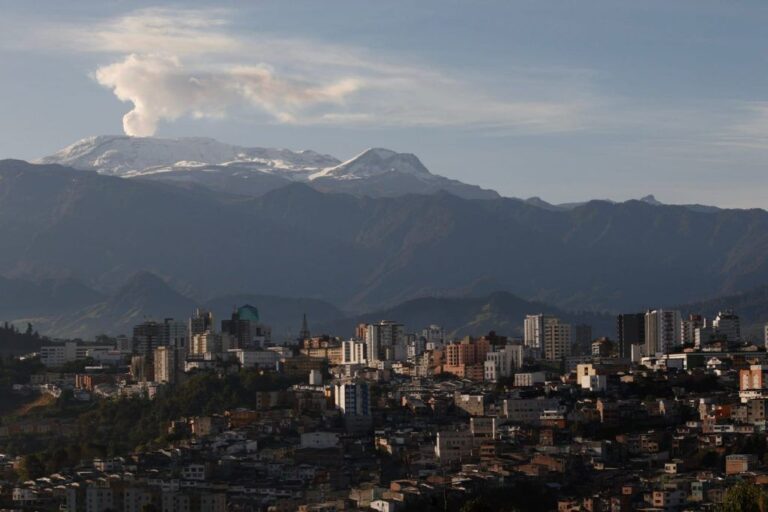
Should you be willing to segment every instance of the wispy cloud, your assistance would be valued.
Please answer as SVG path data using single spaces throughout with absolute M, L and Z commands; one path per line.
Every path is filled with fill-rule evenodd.
M 764 101 L 754 101 L 752 102 L 740 103 L 738 109 L 741 114 L 738 120 L 727 126 L 720 134 L 719 144 L 724 145 L 738 147 L 746 149 L 763 150 L 768 150 L 768 102 Z
M 112 90 L 117 98 L 133 105 L 122 121 L 127 134 L 152 135 L 160 122 L 185 117 L 225 117 L 234 111 L 269 117 L 270 122 L 304 124 L 460 126 L 479 125 L 531 133 L 552 132 L 578 129 L 585 110 L 589 108 L 589 98 L 568 89 L 568 71 L 564 71 L 545 87 L 541 87 L 535 72 L 523 70 L 501 98 L 485 90 L 474 76 L 457 76 L 445 70 L 436 70 L 395 56 L 379 55 L 365 49 L 302 39 L 238 33 L 231 25 L 227 10 L 175 10 L 154 8 L 136 11 L 120 17 L 86 25 L 48 26 L 35 35 L 37 40 L 72 51 L 111 54 L 116 60 L 95 70 L 93 76 L 99 84 Z M 554 81 L 563 85 L 552 91 Z

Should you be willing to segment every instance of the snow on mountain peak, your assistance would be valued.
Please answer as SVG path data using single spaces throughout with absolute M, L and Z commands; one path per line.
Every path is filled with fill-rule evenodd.
M 444 191 L 467 198 L 496 198 L 498 193 L 431 173 L 414 154 L 397 152 L 382 148 L 370 148 L 344 163 L 333 157 L 308 150 L 297 152 L 287 150 L 229 145 L 209 138 L 180 138 L 134 137 L 119 135 L 90 137 L 79 141 L 50 156 L 40 159 L 38 163 L 59 164 L 77 169 L 126 178 L 139 178 L 176 183 L 193 183 L 226 193 L 250 196 L 258 196 L 292 182 L 310 182 L 317 190 L 375 196 L 395 196 L 414 193 L 429 194 Z
M 385 148 L 370 148 L 349 160 L 311 175 L 309 179 L 313 181 L 317 179 L 327 178 L 344 179 L 361 179 L 393 172 L 412 175 L 427 179 L 433 176 L 416 156 L 410 153 L 399 153 Z
M 340 163 L 336 158 L 311 151 L 294 152 L 289 150 L 228 145 L 210 138 L 182 138 L 132 137 L 119 135 L 88 137 L 77 142 L 50 156 L 40 159 L 39 163 L 56 163 L 84 170 L 93 170 L 105 174 L 120 176 L 131 176 L 190 162 L 211 165 L 232 165 L 252 168 L 256 170 L 267 169 L 278 169 L 286 171 L 298 171 L 307 174 Z

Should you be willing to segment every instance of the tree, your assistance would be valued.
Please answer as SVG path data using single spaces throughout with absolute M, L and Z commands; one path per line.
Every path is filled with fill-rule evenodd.
M 22 481 L 33 480 L 44 476 L 46 468 L 37 455 L 32 454 L 24 457 L 18 469 L 19 476 Z
M 754 484 L 745 482 L 741 482 L 727 490 L 723 498 L 723 502 L 719 510 L 722 512 L 768 512 L 768 494 L 760 487 Z

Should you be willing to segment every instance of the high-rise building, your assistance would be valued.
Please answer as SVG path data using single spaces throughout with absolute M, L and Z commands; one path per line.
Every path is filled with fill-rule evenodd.
M 174 348 L 182 357 L 185 356 L 188 351 L 189 345 L 189 333 L 187 324 L 182 322 L 178 322 L 171 318 L 167 318 L 163 321 L 161 346 L 168 346 Z
M 162 324 L 155 321 L 146 321 L 133 327 L 133 340 L 134 352 L 141 355 L 150 357 L 155 348 L 161 345 L 162 331 Z
M 334 384 L 334 390 L 335 406 L 346 416 L 360 416 L 371 417 L 370 391 L 369 386 L 366 382 L 360 381 L 354 382 L 349 381 Z
M 175 349 L 184 358 L 188 349 L 188 344 L 189 337 L 187 324 L 178 322 L 171 318 L 165 318 L 163 322 L 149 321 L 144 322 L 135 326 L 133 330 L 133 336 L 134 352 L 146 356 L 150 359 L 153 357 L 154 349 L 160 346 L 169 346 Z
M 529 348 L 537 352 L 541 353 L 543 349 L 543 342 L 544 324 L 546 320 L 556 318 L 550 315 L 538 314 L 536 315 L 527 315 L 524 321 L 524 345 Z
M 631 349 L 633 345 L 645 345 L 645 313 L 631 313 L 629 314 L 621 314 L 617 316 L 617 338 L 619 357 L 626 358 L 631 358 Z
M 572 344 L 573 348 L 578 347 L 579 354 L 586 354 L 590 353 L 590 349 L 593 339 L 592 326 L 587 324 L 578 324 L 573 326 L 573 337 Z
M 222 345 L 222 335 L 208 331 L 205 332 L 194 334 L 191 337 L 189 353 L 199 356 L 206 354 L 214 354 L 221 353 L 225 351 Z
M 701 315 L 695 314 L 690 314 L 687 319 L 683 319 L 681 322 L 681 341 L 683 345 L 695 345 L 696 337 L 696 329 L 701 329 L 707 326 L 706 318 Z
M 726 311 L 722 312 L 719 312 L 712 323 L 712 327 L 716 332 L 718 337 L 720 337 L 731 343 L 737 343 L 741 341 L 740 318 L 731 311 Z
M 668 353 L 676 346 L 680 345 L 681 341 L 681 316 L 679 311 L 673 310 L 649 310 L 645 315 L 645 355 L 650 356 L 660 353 Z
M 393 321 L 383 320 L 379 322 L 371 324 L 367 324 L 364 335 L 364 339 L 366 346 L 366 355 L 369 365 L 378 361 L 387 361 L 402 360 L 407 357 L 407 348 L 405 342 L 405 334 L 403 325 Z
M 342 364 L 366 364 L 366 345 L 364 341 L 352 340 L 347 340 L 342 342 Z
M 173 347 L 167 346 L 160 346 L 155 348 L 153 361 L 154 365 L 154 381 L 172 384 L 177 383 L 177 378 L 179 371 L 178 358 L 178 353 Z
M 426 350 L 433 350 L 442 346 L 445 341 L 445 334 L 443 329 L 441 326 L 432 324 L 428 327 L 423 329 L 421 335 L 424 340 Z
M 189 331 L 190 337 L 207 332 L 214 332 L 215 329 L 213 313 L 199 308 L 197 308 L 189 320 Z
M 222 334 L 226 334 L 232 341 L 234 345 L 229 348 L 256 349 L 261 348 L 265 345 L 271 342 L 271 328 L 261 323 L 258 310 L 254 307 L 250 305 L 244 305 L 234 310 L 230 319 L 222 320 L 221 325 Z
M 569 355 L 571 350 L 573 330 L 571 324 L 561 323 L 559 319 L 554 317 L 549 317 L 544 320 L 543 329 L 543 351 L 544 359 L 552 361 L 557 361 Z
M 766 323 L 764 327 L 764 343 L 767 350 L 768 348 L 768 323 Z
M 501 378 L 510 377 L 515 369 L 519 368 L 523 365 L 524 350 L 523 346 L 519 344 L 508 344 L 503 347 L 487 352 L 484 367 L 486 381 L 494 382 Z
M 739 372 L 739 394 L 742 402 L 745 403 L 752 399 L 768 397 L 768 365 L 752 365 L 747 369 L 741 369 Z

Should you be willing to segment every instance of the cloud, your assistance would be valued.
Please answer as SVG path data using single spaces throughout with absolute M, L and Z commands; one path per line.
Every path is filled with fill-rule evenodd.
M 768 150 L 768 102 L 762 101 L 751 101 L 753 102 L 740 103 L 738 110 L 741 114 L 738 120 L 731 123 L 720 135 L 720 145 L 729 146 L 739 147 L 744 149 L 763 150 Z
M 284 122 L 291 122 L 300 110 L 307 106 L 341 102 L 345 96 L 354 92 L 361 86 L 358 80 L 345 79 L 322 86 L 303 83 L 299 81 L 276 77 L 273 71 L 264 66 L 240 66 L 215 72 L 187 69 L 178 58 L 160 55 L 140 55 L 132 54 L 121 61 L 99 68 L 94 75 L 98 83 L 111 89 L 119 100 L 133 103 L 133 109 L 123 117 L 123 127 L 126 134 L 136 136 L 149 136 L 154 134 L 160 121 L 173 121 L 185 115 L 196 117 L 224 117 L 230 109 L 245 105 L 255 107 Z
M 125 54 L 135 53 L 146 54 L 160 51 L 179 56 L 185 56 L 235 52 L 242 50 L 242 42 L 223 31 L 229 23 L 229 12 L 222 9 L 186 9 L 148 8 L 139 10 L 112 19 L 102 20 L 93 23 L 70 25 L 60 24 L 41 27 L 39 38 L 52 41 L 76 51 L 96 52 L 100 53 L 107 52 Z
M 183 117 L 225 117 L 231 114 L 265 116 L 270 122 L 315 125 L 394 126 L 480 126 L 529 133 L 578 130 L 584 111 L 590 108 L 591 98 L 566 70 L 542 79 L 537 70 L 521 69 L 517 78 L 497 97 L 470 75 L 459 76 L 400 58 L 376 54 L 363 48 L 262 34 L 239 33 L 230 25 L 230 13 L 225 10 L 177 10 L 156 8 L 139 10 L 120 17 L 83 25 L 43 27 L 35 39 L 78 52 L 94 52 L 115 55 L 118 60 L 98 68 L 93 75 L 99 84 L 112 90 L 117 98 L 134 106 L 122 119 L 127 135 L 153 135 L 161 121 L 171 122 Z

